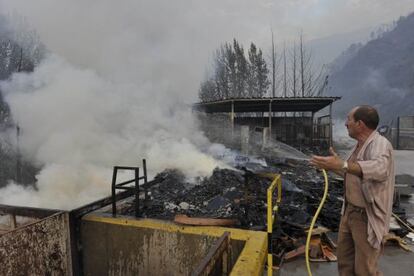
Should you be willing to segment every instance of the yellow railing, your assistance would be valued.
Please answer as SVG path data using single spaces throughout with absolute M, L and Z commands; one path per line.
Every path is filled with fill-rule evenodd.
M 268 275 L 272 275 L 273 269 L 273 261 L 272 252 L 273 254 L 272 245 L 272 237 L 273 225 L 275 221 L 275 216 L 278 210 L 278 207 L 281 201 L 282 187 L 281 179 L 281 175 L 277 174 L 270 173 L 260 174 L 260 176 L 269 178 L 273 181 L 267 190 L 267 222 L 268 244 L 268 255 L 267 260 L 268 270 L 267 268 Z M 272 201 L 275 188 L 277 191 L 277 195 L 276 202 L 274 206 Z

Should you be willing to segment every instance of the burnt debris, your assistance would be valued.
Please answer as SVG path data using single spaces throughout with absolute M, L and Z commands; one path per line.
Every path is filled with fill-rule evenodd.
M 266 193 L 271 181 L 259 176 L 258 173 L 269 172 L 282 174 L 282 200 L 276 220 L 275 233 L 296 237 L 303 236 L 304 231 L 309 224 L 318 206 L 323 193 L 324 181 L 320 172 L 308 166 L 306 161 L 299 161 L 283 159 L 267 159 L 268 166 L 255 166 L 255 171 L 240 167 L 235 170 L 216 168 L 211 177 L 198 179 L 190 183 L 180 171 L 174 170 L 167 170 L 157 175 L 154 179 L 162 179 L 159 184 L 153 186 L 149 191 L 149 199 L 145 201 L 140 211 L 142 217 L 165 219 L 173 220 L 175 215 L 182 214 L 192 217 L 219 218 L 226 218 L 235 219 L 239 222 L 237 227 L 248 229 L 263 230 L 266 226 L 266 218 L 267 202 Z M 338 229 L 343 195 L 342 180 L 330 177 L 329 194 L 318 220 L 319 224 L 334 231 Z M 134 215 L 134 205 L 131 201 L 131 206 L 125 210 L 127 215 Z

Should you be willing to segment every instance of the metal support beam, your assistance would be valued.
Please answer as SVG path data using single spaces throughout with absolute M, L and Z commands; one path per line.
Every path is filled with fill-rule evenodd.
M 116 166 L 115 165 L 113 173 L 111 190 L 112 192 L 112 214 L 115 218 L 116 214 L 116 189 L 125 190 L 129 190 L 134 192 L 135 198 L 135 216 L 139 218 L 139 192 L 140 194 L 139 183 L 142 178 L 146 182 L 143 184 L 147 184 L 146 179 L 146 175 L 139 177 L 139 167 Z M 134 178 L 130 180 L 121 183 L 117 183 L 117 175 L 119 170 L 128 170 L 134 172 Z M 127 185 L 133 183 L 135 184 L 132 187 Z M 144 162 L 145 169 L 144 172 L 146 171 L 146 162 Z M 145 186 L 144 189 L 145 191 Z
M 271 140 L 272 134 L 272 100 L 270 100 L 269 105 L 269 134 L 268 139 Z
M 20 216 L 33 218 L 37 218 L 41 219 L 55 214 L 61 212 L 60 210 L 47 209 L 43 209 L 30 207 L 23 207 L 4 205 L 0 204 L 0 215 L 7 215 L 12 214 L 15 216 Z
M 231 129 L 232 139 L 234 139 L 234 101 L 232 101 L 231 104 L 231 112 L 230 116 L 231 124 Z
M 312 148 L 314 144 L 314 112 L 312 112 L 311 119 L 311 139 L 310 144 Z
M 112 215 L 115 216 L 116 216 L 116 182 L 118 168 L 115 166 L 113 169 L 113 173 L 111 189 L 112 207 Z
M 145 187 L 148 182 L 147 175 L 146 160 L 144 159 L 142 160 L 143 166 L 144 181 L 144 185 L 143 186 Z M 148 204 L 149 198 L 148 193 L 148 189 L 146 188 L 144 188 L 144 201 L 144 205 Z
M 135 209 L 135 217 L 139 217 L 139 168 L 137 168 L 134 170 L 135 176 Z

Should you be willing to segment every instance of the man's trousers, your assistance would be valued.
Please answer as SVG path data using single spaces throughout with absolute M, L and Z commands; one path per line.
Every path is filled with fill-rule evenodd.
M 339 275 L 343 276 L 358 275 L 370 276 L 371 275 L 383 275 L 378 269 L 378 259 L 381 254 L 381 250 L 373 248 L 367 241 L 367 225 L 368 221 L 365 209 L 354 206 L 348 203 L 345 208 L 345 212 L 341 219 L 338 236 L 338 246 L 337 251 Z

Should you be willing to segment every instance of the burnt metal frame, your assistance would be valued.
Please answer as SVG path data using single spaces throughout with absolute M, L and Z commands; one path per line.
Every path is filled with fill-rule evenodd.
M 114 166 L 111 189 L 112 191 L 112 212 L 113 216 L 116 216 L 116 190 L 122 190 L 133 191 L 135 195 L 135 216 L 138 217 L 139 215 L 139 184 L 140 180 L 144 180 L 143 186 L 147 184 L 147 176 L 146 161 L 147 160 L 143 159 L 143 176 L 139 177 L 139 167 L 119 166 Z M 125 170 L 134 171 L 135 176 L 133 179 L 116 184 L 118 172 L 120 170 Z M 136 184 L 133 186 L 125 186 L 132 183 Z M 147 191 L 145 188 L 145 196 L 147 199 Z
M 193 271 L 191 274 L 192 276 L 217 275 L 218 272 L 221 275 L 229 275 L 230 269 L 230 256 L 231 252 L 230 243 L 230 232 L 224 232 L 222 236 L 216 241 L 207 254 Z M 218 266 L 222 266 L 221 267 L 221 271 L 216 271 L 216 269 L 220 269 Z
M 61 212 L 61 210 L 50 209 L 46 209 L 31 207 L 26 207 L 16 206 L 6 205 L 0 204 L 0 215 L 10 215 L 28 217 L 40 219 L 51 216 L 57 213 Z
M 134 195 L 135 191 L 130 189 L 115 194 L 115 197 L 109 196 L 86 205 L 70 211 L 69 213 L 70 227 L 70 237 L 72 252 L 72 265 L 73 275 L 82 275 L 83 268 L 82 255 L 83 254 L 81 246 L 79 243 L 80 237 L 80 229 L 81 219 L 84 215 L 99 209 L 112 203 L 116 201 L 122 200 L 131 196 Z M 145 191 L 147 197 L 147 189 L 159 183 L 165 179 L 159 176 L 159 178 L 149 181 L 139 186 Z M 144 177 L 146 177 L 146 165 L 144 165 Z M 146 164 L 144 159 L 142 163 Z M 146 178 L 143 180 L 146 181 Z
M 83 206 L 74 209 L 69 212 L 70 238 L 72 256 L 72 269 L 73 275 L 82 275 L 83 268 L 82 253 L 82 247 L 80 243 L 80 227 L 82 220 L 81 220 L 83 216 L 94 211 L 102 208 L 109 205 L 114 202 L 127 198 L 135 194 L 135 190 L 131 189 L 125 190 L 120 192 L 106 197 Z M 148 195 L 147 190 L 151 187 L 159 183 L 165 179 L 161 177 L 148 181 L 147 180 L 146 162 L 144 158 L 143 163 L 144 174 L 143 178 L 145 183 L 138 187 L 145 191 L 146 196 Z M 0 212 L 4 210 L 4 206 L 0 205 Z M 45 214 L 45 216 L 49 214 L 49 212 L 53 212 L 53 210 L 48 210 Z M 13 210 L 17 209 L 13 206 Z M 35 209 L 34 207 L 29 209 Z M 43 208 L 41 211 L 44 212 Z
M 9 223 L 8 228 L 1 230 L 13 230 L 19 227 L 17 223 L 16 218 L 18 216 L 33 218 L 40 220 L 58 213 L 63 212 L 60 210 L 48 209 L 44 209 L 32 207 L 28 207 L 14 206 L 0 204 L 0 216 L 8 216 L 9 218 Z

